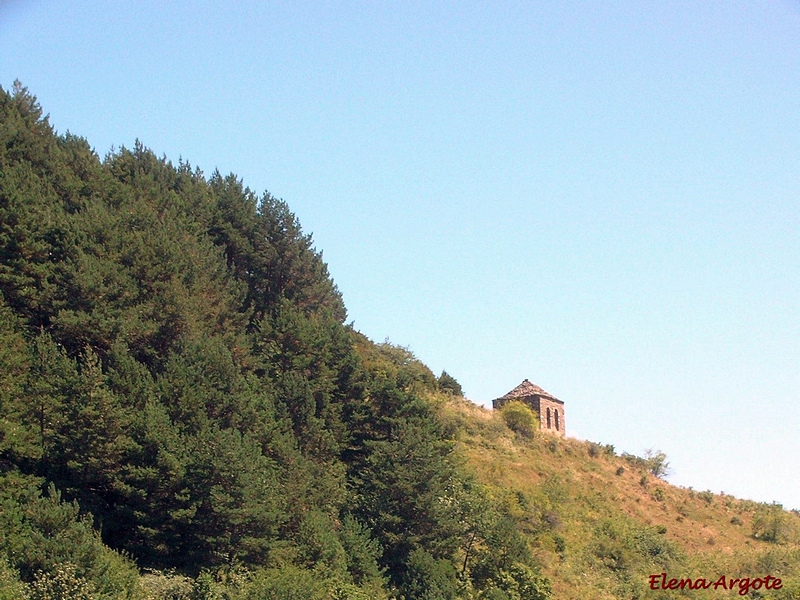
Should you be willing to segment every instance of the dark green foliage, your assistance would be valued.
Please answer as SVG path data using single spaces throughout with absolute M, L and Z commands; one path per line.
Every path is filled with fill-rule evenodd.
M 264 571 L 258 574 L 245 595 L 245 600 L 325 600 L 327 596 L 325 581 L 312 571 L 295 567 L 284 567 L 279 569 Z
M 685 557 L 676 545 L 665 537 L 666 530 L 655 527 L 644 527 L 633 522 L 611 519 L 604 519 L 593 533 L 589 549 L 597 563 L 597 568 L 606 569 L 617 582 L 619 597 L 634 597 L 645 592 L 643 580 L 631 580 L 631 573 L 647 573 L 670 572 L 679 570 L 681 565 L 685 564 Z
M 300 558 L 307 567 L 311 568 L 315 567 L 333 575 L 343 575 L 347 569 L 347 558 L 341 542 L 335 530 L 332 520 L 319 510 L 313 510 L 305 514 L 300 524 L 297 536 Z
M 93 529 L 91 517 L 80 515 L 77 503 L 61 502 L 61 496 L 51 484 L 47 496 L 42 496 L 38 489 L 38 480 L 9 472 L 0 478 L 0 548 L 11 567 L 18 571 L 25 582 L 37 580 L 42 589 L 72 582 L 77 586 L 117 597 L 134 598 L 138 592 L 138 574 L 132 564 L 103 545 L 97 532 Z
M 445 437 L 442 424 L 436 417 L 431 406 L 416 394 L 421 389 L 435 390 L 435 377 L 406 350 L 385 344 L 373 349 L 364 359 L 371 366 L 367 397 L 348 418 L 353 438 L 346 456 L 350 466 L 350 479 L 356 491 L 354 514 L 372 530 L 383 547 L 382 561 L 395 585 L 403 585 L 404 567 L 412 552 L 422 548 L 436 560 L 452 557 L 458 545 L 459 524 L 457 504 L 454 500 L 454 490 L 458 486 L 459 474 L 452 441 Z
M 347 563 L 347 569 L 355 583 L 359 585 L 369 583 L 382 585 L 385 580 L 377 562 L 381 555 L 381 547 L 377 540 L 370 537 L 369 531 L 350 515 L 344 515 L 339 532 L 339 539 L 344 550 Z
M 177 569 L 180 574 L 143 576 L 142 582 L 189 590 L 200 599 L 234 588 L 251 598 L 380 598 L 394 590 L 409 597 L 450 598 L 467 582 L 499 581 L 514 564 L 531 564 L 530 554 L 519 548 L 515 526 L 465 473 L 454 443 L 453 426 L 445 426 L 429 396 L 439 391 L 461 396 L 460 384 L 445 372 L 438 378 L 406 349 L 387 343 L 376 345 L 345 325 L 345 307 L 321 257 L 285 203 L 266 194 L 258 198 L 233 175 L 204 177 L 199 170 L 159 158 L 139 143 L 100 159 L 83 138 L 56 135 L 33 96 L 17 84 L 11 94 L 0 89 L 0 479 L 0 580 L 12 591 L 24 583 L 35 597 L 134 597 L 136 573 L 129 561 L 108 547 L 128 553 L 144 568 Z M 219 580 L 239 566 L 260 573 L 229 586 Z M 182 576 L 202 574 L 191 587 Z
M 0 294 L 0 456 L 13 456 L 18 459 L 36 454 L 32 428 L 23 426 L 24 414 L 26 407 L 23 392 L 31 361 L 31 352 L 22 333 L 22 324 L 15 314 L 5 305 Z
M 228 266 L 233 270 L 237 279 L 246 283 L 248 291 L 244 305 L 260 320 L 282 297 L 305 312 L 329 312 L 339 323 L 344 321 L 346 312 L 339 293 L 328 275 L 327 268 L 320 255 L 313 250 L 311 237 L 303 234 L 298 222 L 285 203 L 267 194 L 259 201 L 233 174 L 225 178 L 216 172 L 208 183 L 217 203 L 209 232 L 217 244 L 224 247 Z
M 765 505 L 760 506 L 753 520 L 753 538 L 767 542 L 778 543 L 786 541 L 791 529 L 789 521 L 786 514 L 780 505 Z
M 23 329 L 22 324 L 13 311 L 8 308 L 0 294 L 0 398 L 7 398 L 19 395 L 29 364 L 29 350 L 23 335 Z
M 61 289 L 67 278 L 63 262 L 72 257 L 70 252 L 75 235 L 68 221 L 68 210 L 74 210 L 77 199 L 61 193 L 76 177 L 62 159 L 61 146 L 70 140 L 59 141 L 35 99 L 19 84 L 15 83 L 13 94 L 0 93 L 0 239 L 0 290 L 9 306 L 34 326 L 47 324 L 48 318 L 62 301 Z
M 185 438 L 187 458 L 185 472 L 180 482 L 181 489 L 168 500 L 168 522 L 165 527 L 175 536 L 170 540 L 171 552 L 179 551 L 185 562 L 183 566 L 198 565 L 212 565 L 235 558 L 258 563 L 265 559 L 270 541 L 274 540 L 285 517 L 285 500 L 280 493 L 277 469 L 270 459 L 264 456 L 255 440 L 232 429 L 221 430 L 210 428 L 191 438 Z
M 488 504 L 481 515 L 479 525 L 476 531 L 476 548 L 473 553 L 471 572 L 473 583 L 478 589 L 487 590 L 497 587 L 499 581 L 517 565 L 527 565 L 532 563 L 530 552 L 519 532 L 514 519 L 504 507 L 498 507 Z
M 549 582 L 534 570 L 523 563 L 514 563 L 507 568 L 499 571 L 495 579 L 491 581 L 488 587 L 481 593 L 480 597 L 495 600 L 548 600 L 552 597 Z
M 0 600 L 28 600 L 26 591 L 26 587 L 20 579 L 18 573 L 9 566 L 5 557 L 0 557 Z
M 412 552 L 408 558 L 408 565 L 403 588 L 409 598 L 424 600 L 455 600 L 458 596 L 458 584 L 454 567 L 451 562 L 444 560 L 437 560 L 423 549 L 419 548 Z
M 440 391 L 460 397 L 463 397 L 463 391 L 461 386 L 457 380 L 445 371 L 443 371 L 437 381 L 438 386 Z

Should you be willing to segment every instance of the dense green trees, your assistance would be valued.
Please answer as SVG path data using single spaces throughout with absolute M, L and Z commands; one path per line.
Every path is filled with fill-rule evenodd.
M 478 517 L 475 507 L 493 505 L 465 470 L 432 399 L 440 391 L 461 395 L 459 383 L 445 373 L 438 379 L 408 351 L 385 343 L 377 346 L 344 324 L 346 308 L 322 258 L 285 203 L 266 194 L 258 198 L 234 176 L 208 178 L 182 161 L 176 166 L 138 144 L 100 159 L 83 138 L 55 133 L 32 95 L 17 83 L 11 93 L 0 90 L 0 469 L 3 509 L 0 519 L 0 577 L 9 593 L 40 597 L 133 598 L 142 593 L 133 564 L 201 576 L 192 584 L 195 596 L 207 598 L 233 568 L 250 573 L 237 588 L 244 597 L 267 597 L 284 586 L 303 585 L 320 597 L 461 597 L 478 594 L 533 563 L 524 550 L 508 563 L 489 558 L 509 541 L 496 534 L 506 522 L 497 510 Z
M 463 397 L 463 391 L 461 386 L 457 380 L 445 371 L 443 371 L 437 381 L 439 390 L 447 394 L 451 394 L 459 397 Z

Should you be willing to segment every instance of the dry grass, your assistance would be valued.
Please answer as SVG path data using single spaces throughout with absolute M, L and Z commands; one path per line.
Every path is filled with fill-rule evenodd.
M 544 571 L 553 582 L 556 599 L 621 598 L 620 585 L 645 588 L 644 581 L 620 582 L 625 574 L 598 565 L 596 529 L 608 522 L 669 541 L 681 556 L 677 563 L 687 572 L 675 573 L 675 577 L 765 576 L 769 567 L 773 576 L 786 576 L 785 594 L 764 597 L 786 598 L 795 597 L 789 589 L 800 577 L 800 516 L 779 510 L 783 529 L 780 543 L 770 543 L 753 537 L 759 519 L 772 507 L 726 495 L 681 488 L 661 480 L 598 445 L 571 439 L 558 439 L 543 433 L 528 441 L 507 429 L 498 415 L 466 400 L 450 400 L 441 404 L 443 418 L 457 425 L 460 445 L 477 477 L 498 495 L 516 495 L 527 500 L 527 508 L 522 509 L 521 527 L 529 536 L 529 542 Z M 694 598 L 727 597 L 723 590 L 692 591 Z M 647 556 L 635 568 L 647 570 Z M 642 597 L 659 597 L 646 589 Z M 644 572 L 635 572 L 634 577 L 646 579 Z

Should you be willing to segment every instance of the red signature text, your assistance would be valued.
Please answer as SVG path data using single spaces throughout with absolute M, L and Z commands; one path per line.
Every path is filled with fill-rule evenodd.
M 667 573 L 649 575 L 649 589 L 676 590 L 690 589 L 691 590 L 712 588 L 716 589 L 733 590 L 738 587 L 738 595 L 745 596 L 752 590 L 767 589 L 778 590 L 782 588 L 782 580 L 770 575 L 754 578 L 730 578 L 723 575 L 716 579 L 710 578 L 686 578 L 680 579 L 667 577 Z

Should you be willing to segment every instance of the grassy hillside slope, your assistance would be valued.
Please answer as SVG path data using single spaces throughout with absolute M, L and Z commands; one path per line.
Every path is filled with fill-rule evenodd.
M 508 429 L 500 414 L 463 400 L 444 402 L 442 415 L 457 427 L 459 443 L 478 479 L 509 505 L 559 599 L 674 598 L 680 597 L 703 598 L 743 597 L 740 581 L 731 586 L 730 578 L 763 578 L 768 575 L 782 579 L 781 590 L 753 589 L 752 583 L 744 590 L 749 598 L 800 598 L 800 516 L 776 506 L 736 499 L 732 496 L 676 487 L 650 474 L 642 458 L 617 456 L 612 447 L 571 439 L 561 439 L 538 433 L 531 440 Z M 727 588 L 650 590 L 649 575 L 664 573 L 670 578 L 705 578 L 714 584 L 725 575 Z
M 614 454 L 613 447 L 537 436 L 530 409 L 510 403 L 499 417 L 462 399 L 459 383 L 445 372 L 438 378 L 408 350 L 388 343 L 376 344 L 346 324 L 346 308 L 321 256 L 287 205 L 266 193 L 257 198 L 235 175 L 205 174 L 181 161 L 177 166 L 140 145 L 99 158 L 85 139 L 56 133 L 33 95 L 17 82 L 10 93 L 0 89 L 0 600 L 518 600 L 704 597 L 798 598 L 798 517 L 777 507 L 674 488 L 656 478 L 658 462 Z M 748 577 L 738 589 L 650 590 L 649 579 Z M 782 589 L 766 590 L 765 577 L 784 579 Z
M 346 308 L 323 259 L 285 202 L 265 193 L 258 197 L 234 175 L 205 174 L 182 161 L 176 165 L 139 144 L 99 157 L 84 138 L 57 134 L 34 96 L 17 81 L 9 93 L 0 88 L 0 600 L 223 600 L 305 599 L 548 600 L 550 587 L 513 522 L 464 469 L 451 429 L 445 427 L 427 396 L 461 389 L 445 372 L 438 378 L 407 350 L 388 343 L 375 344 L 345 324 Z

